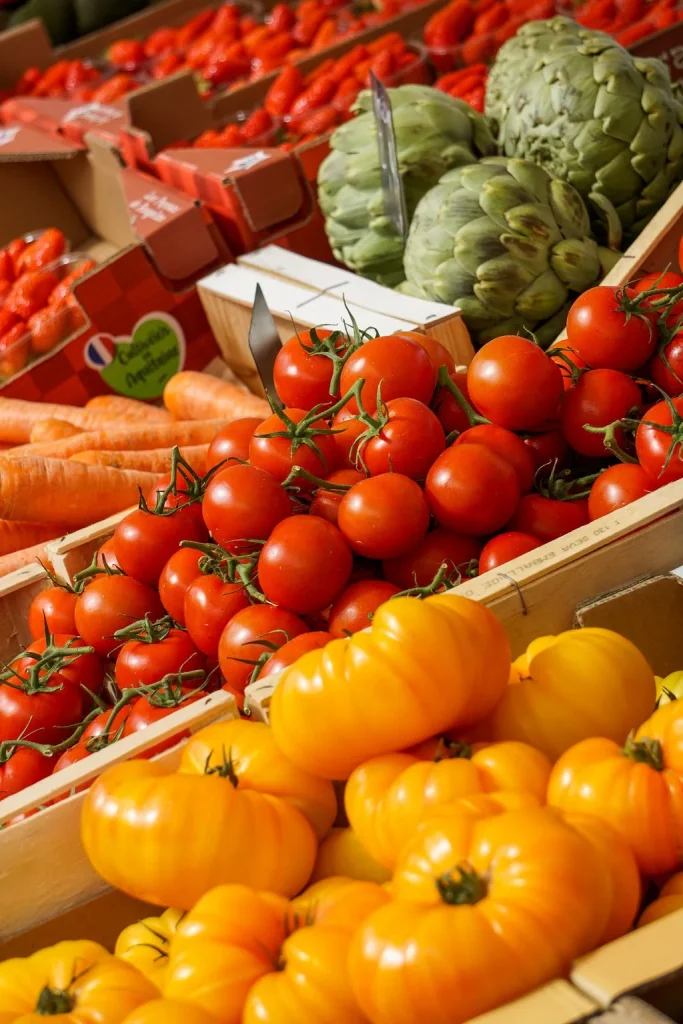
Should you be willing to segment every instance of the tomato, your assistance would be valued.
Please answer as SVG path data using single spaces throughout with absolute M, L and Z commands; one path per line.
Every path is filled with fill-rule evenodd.
M 677 422 L 673 427 L 674 420 L 669 404 L 670 401 L 678 417 L 683 413 L 683 396 L 659 402 L 648 410 L 637 430 L 635 437 L 637 457 L 645 473 L 656 486 L 660 486 L 683 477 L 683 434 Z M 669 429 L 665 430 L 658 429 L 660 425 Z
M 583 455 L 601 458 L 610 453 L 604 443 L 604 434 L 587 432 L 585 426 L 604 427 L 627 416 L 637 416 L 642 404 L 642 394 L 636 382 L 622 372 L 610 369 L 596 369 L 584 373 L 576 385 L 566 392 L 561 415 L 562 432 L 573 449 Z M 619 429 L 616 433 L 616 442 L 623 447 L 624 441 L 624 431 Z
M 574 386 L 574 373 L 569 363 L 573 364 L 574 368 L 580 370 L 588 368 L 587 364 L 572 347 L 571 349 L 566 339 L 553 343 L 548 350 L 548 354 L 552 360 L 560 369 L 563 381 L 563 386 L 565 391 Z M 561 350 L 561 354 L 556 352 L 556 350 Z
M 121 568 L 118 563 L 114 546 L 114 539 L 113 536 L 99 548 L 97 555 L 97 563 L 98 567 L 103 568 L 116 569 Z
M 350 827 L 335 827 L 320 845 L 316 862 L 311 878 L 312 883 L 325 879 L 339 877 L 373 882 L 383 884 L 390 880 L 391 874 L 370 856 L 360 842 L 354 831 Z
M 145 584 L 124 575 L 104 575 L 95 577 L 78 598 L 75 611 L 75 622 L 78 634 L 101 655 L 110 656 L 122 645 L 114 636 L 117 631 L 147 616 L 153 619 L 161 617 L 163 610 L 157 593 Z
M 329 393 L 334 371 L 334 360 L 325 354 L 316 354 L 318 342 L 332 337 L 331 331 L 315 327 L 314 332 L 307 331 L 286 341 L 277 354 L 273 369 L 273 380 L 277 394 L 284 406 L 309 410 L 315 406 L 332 404 L 333 399 Z M 341 336 L 335 348 L 340 351 L 347 343 L 345 337 Z
M 415 342 L 426 350 L 437 373 L 443 365 L 450 373 L 454 368 L 454 358 L 445 347 L 436 338 L 429 334 L 423 334 L 417 331 L 401 331 L 396 333 L 396 337 L 407 338 Z
M 107 709 L 99 715 L 88 725 L 81 738 L 80 743 L 86 746 L 91 746 L 95 749 L 100 749 L 100 744 L 88 742 L 97 740 L 101 741 L 101 747 L 119 739 L 124 735 L 125 727 L 132 705 L 125 705 L 112 716 L 112 709 Z
M 507 688 L 510 670 L 509 642 L 501 624 L 486 606 L 451 593 L 420 600 L 400 596 L 379 606 L 367 631 L 329 643 L 325 649 L 308 653 L 283 673 L 271 697 L 271 729 L 279 749 L 298 765 L 328 779 L 345 779 L 355 767 L 370 757 L 399 750 L 451 728 L 464 729 L 486 717 Z
M 162 912 L 159 916 L 143 918 L 124 928 L 117 937 L 114 953 L 119 958 L 132 965 L 161 988 L 165 979 L 168 957 L 171 941 L 183 916 L 182 912 L 172 908 Z M 165 1022 L 166 1018 L 160 1017 L 158 1024 Z M 181 1018 L 178 1024 L 184 1024 Z
M 481 550 L 481 543 L 477 538 L 449 532 L 441 527 L 437 527 L 426 535 L 424 539 L 408 554 L 398 558 L 383 560 L 382 567 L 384 576 L 401 590 L 429 586 L 444 563 L 446 564 L 449 577 L 456 575 L 456 570 L 465 575 L 471 562 L 477 559 Z
M 85 743 L 82 739 L 59 756 L 52 769 L 52 775 L 61 770 L 79 762 L 91 755 Z M 86 789 L 88 784 L 78 788 L 82 790 Z
M 159 595 L 164 608 L 176 622 L 185 625 L 184 614 L 184 605 L 185 595 L 190 584 L 200 576 L 199 563 L 203 556 L 201 551 L 190 548 L 179 548 L 169 559 L 162 570 L 159 579 Z
M 245 417 L 229 423 L 218 432 L 209 446 L 206 459 L 206 472 L 222 463 L 228 464 L 234 461 L 247 461 L 249 457 L 249 445 L 254 432 L 263 421 L 261 417 Z
M 249 607 L 249 600 L 242 584 L 225 582 L 215 575 L 201 575 L 191 583 L 186 592 L 184 602 L 184 619 L 190 637 L 200 651 L 212 657 L 217 656 L 220 637 L 226 625 L 236 613 Z
M 216 1018 L 203 1010 L 198 1006 L 172 999 L 158 998 L 146 1003 L 131 1013 L 121 1024 L 216 1024 Z M 158 958 L 158 954 L 152 949 L 152 955 Z
M 400 592 L 398 587 L 391 583 L 383 580 L 363 580 L 351 584 L 338 598 L 333 605 L 329 615 L 328 626 L 330 633 L 335 637 L 349 636 L 369 626 L 373 616 L 378 607 Z
M 53 759 L 34 749 L 19 746 L 10 751 L 9 756 L 5 759 L 0 760 L 0 800 L 18 793 L 29 786 L 48 776 L 52 772 Z
M 457 431 L 459 433 L 469 428 L 470 424 L 467 414 L 458 403 L 455 397 L 446 387 L 437 387 L 432 406 L 444 430 L 447 435 Z M 470 399 L 467 387 L 467 371 L 456 371 L 449 375 L 465 399 L 469 403 Z
M 245 689 L 256 669 L 265 661 L 270 654 L 298 635 L 309 631 L 305 623 L 295 615 L 287 610 L 267 605 L 254 605 L 237 612 L 226 625 L 220 637 L 218 652 L 220 669 L 226 684 L 224 688 L 233 693 L 241 703 Z
M 588 512 L 591 521 L 612 513 L 651 492 L 656 486 L 639 465 L 619 463 L 604 470 L 592 485 L 588 500 Z
M 173 510 L 173 518 L 178 522 L 183 521 L 201 532 L 201 540 L 206 540 L 206 532 L 203 525 L 202 506 L 201 502 L 196 500 L 198 492 L 202 489 L 195 482 L 189 483 L 178 473 L 176 479 L 176 493 L 167 492 L 171 484 L 171 474 L 167 473 L 159 479 L 146 495 L 145 499 L 150 510 L 155 511 L 157 505 L 161 500 L 160 496 L 164 494 L 163 508 L 167 510 Z
M 284 520 L 277 525 L 261 551 L 258 562 L 258 577 L 260 587 L 267 600 L 302 616 L 326 609 L 341 592 L 348 582 L 353 566 L 353 558 L 351 551 L 338 528 L 320 517 L 300 515 Z
M 295 662 L 299 657 L 308 652 L 325 646 L 333 637 L 331 633 L 324 631 L 316 631 L 300 634 L 275 651 L 259 675 L 259 679 L 281 672 L 287 667 Z
M 532 454 L 519 436 L 505 428 L 487 424 L 481 424 L 468 429 L 459 435 L 454 442 L 454 446 L 465 444 L 481 444 L 501 457 L 511 465 L 517 477 L 520 493 L 525 493 L 533 487 L 536 465 Z
M 398 473 L 387 473 L 360 481 L 345 494 L 340 504 L 338 520 L 339 528 L 353 550 L 364 557 L 375 559 L 393 558 L 408 553 L 423 539 L 429 524 L 429 509 L 423 491 L 415 481 Z
M 535 460 L 537 470 L 543 467 L 548 470 L 555 464 L 560 469 L 566 465 L 570 450 L 562 431 L 557 428 L 540 433 L 530 435 L 523 438 L 524 443 L 530 450 Z
M 81 691 L 57 673 L 39 670 L 34 674 L 35 684 L 29 680 L 29 674 L 36 664 L 31 658 L 19 658 L 12 666 L 19 678 L 13 677 L 10 683 L 0 683 L 0 742 L 21 738 L 39 743 L 56 744 L 62 742 L 79 723 L 83 714 L 83 697 Z
M 672 397 L 677 397 L 683 393 L 683 331 L 679 331 L 670 342 L 656 352 L 648 364 L 647 375 L 659 388 Z
M 248 539 L 267 539 L 275 526 L 292 513 L 292 505 L 289 495 L 270 474 L 254 466 L 246 465 L 236 465 L 218 472 L 208 485 L 202 505 L 205 524 L 216 542 L 226 549 L 239 551 L 245 545 L 237 545 L 237 541 Z
M 309 507 L 309 515 L 321 517 L 337 527 L 339 506 L 344 495 L 343 491 L 329 490 L 321 486 L 316 491 L 313 499 Z M 346 486 L 351 486 L 363 479 L 365 474 L 353 469 L 341 469 L 333 472 L 327 478 L 327 483 Z
M 519 532 L 510 531 L 499 534 L 487 542 L 483 549 L 479 558 L 479 574 L 484 573 L 528 553 L 541 545 L 541 541 L 532 535 Z
M 500 426 L 513 430 L 534 430 L 556 414 L 564 389 L 561 370 L 544 351 L 532 341 L 516 336 L 503 336 L 487 342 L 475 355 L 467 371 L 467 383 L 471 401 L 480 414 Z
M 423 480 L 432 464 L 445 447 L 445 434 L 437 417 L 426 405 L 411 398 L 399 398 L 387 402 L 381 414 L 377 413 L 377 433 L 357 448 L 357 461 L 359 465 L 364 465 L 372 476 L 390 472 L 400 473 L 417 480 Z
M 516 511 L 507 525 L 510 531 L 529 534 L 537 538 L 543 543 L 556 539 L 567 533 L 586 525 L 589 521 L 588 503 L 585 499 L 563 500 L 548 498 L 535 493 L 522 496 Z
M 182 688 L 182 692 L 175 703 L 167 705 L 152 703 L 149 697 L 143 696 L 134 701 L 131 705 L 124 727 L 123 736 L 132 735 L 165 718 L 177 711 L 179 707 L 184 707 L 201 699 L 206 694 L 200 693 L 193 693 L 189 685 Z M 145 750 L 141 756 L 148 759 L 171 748 L 190 735 L 190 731 L 186 730 L 174 734 L 168 738 Z
M 357 417 L 357 413 L 352 412 L 346 405 L 334 417 L 331 424 L 331 428 L 334 432 L 333 436 L 336 450 L 336 464 L 342 467 L 348 467 L 355 468 L 356 464 L 355 453 L 355 441 L 366 431 L 366 425 Z
M 336 468 L 337 449 L 327 421 L 320 419 L 313 421 L 302 437 L 292 438 L 287 432 L 287 425 L 281 415 L 273 414 L 261 423 L 250 440 L 249 455 L 251 465 L 266 472 L 280 483 L 286 479 L 294 466 L 298 466 L 319 478 L 326 476 Z M 300 423 L 308 414 L 306 410 L 289 408 L 282 414 L 295 424 Z M 280 434 L 285 436 L 266 437 L 270 433 Z M 306 483 L 302 478 L 300 486 L 306 487 Z
M 115 670 L 115 680 L 121 690 L 131 687 L 146 686 L 161 680 L 164 676 L 206 669 L 206 658 L 198 650 L 188 633 L 180 629 L 173 628 L 163 621 L 159 623 L 150 623 L 149 628 L 142 627 L 139 631 L 139 639 L 131 639 L 124 643 L 117 656 Z
M 645 315 L 633 314 L 629 316 L 619 307 L 619 289 L 615 287 L 598 286 L 583 293 L 573 304 L 568 314 L 567 329 L 569 346 L 593 369 L 606 368 L 628 372 L 633 372 L 646 363 L 654 350 L 657 336 L 651 320 Z
M 669 878 L 660 890 L 658 896 L 643 912 L 638 920 L 637 927 L 641 927 L 683 908 L 683 872 L 678 872 Z
M 377 412 L 378 387 L 381 383 L 381 398 L 385 402 L 398 398 L 410 397 L 429 405 L 436 384 L 437 374 L 431 359 L 425 348 L 410 338 L 398 334 L 370 339 L 349 357 L 342 371 L 340 382 L 340 394 L 345 395 L 360 378 L 365 381 L 361 393 L 362 405 L 368 413 Z M 359 409 L 356 400 L 352 398 L 348 407 L 355 412 Z
M 59 670 L 60 677 L 72 686 L 78 689 L 83 700 L 87 703 L 88 698 L 81 688 L 84 688 L 92 694 L 99 694 L 104 680 L 105 668 L 103 660 L 97 652 L 81 654 L 75 657 L 69 654 L 70 649 L 85 647 L 82 639 L 72 634 L 52 634 L 51 639 L 51 647 L 63 650 L 64 658 L 64 663 Z M 44 636 L 33 641 L 26 649 L 26 654 L 36 654 L 41 656 L 46 652 L 47 646 Z
M 157 586 L 163 568 L 173 554 L 177 551 L 182 540 L 203 541 L 204 535 L 200 523 L 190 521 L 175 513 L 159 515 L 136 508 L 117 525 L 114 535 L 114 549 L 119 566 L 131 577 L 151 586 Z
M 655 289 L 680 288 L 683 284 L 683 275 L 670 271 L 663 272 L 655 272 L 646 275 L 638 281 L 628 287 L 628 295 L 637 295 L 649 290 Z M 671 315 L 677 319 L 683 311 L 683 303 L 677 302 L 672 308 Z M 656 296 L 652 296 L 644 301 L 645 306 L 657 308 L 654 304 L 658 301 Z
M 34 639 L 44 638 L 46 629 L 52 634 L 76 634 L 74 615 L 77 595 L 68 589 L 57 586 L 51 586 L 40 592 L 32 601 L 28 613 L 28 625 L 30 636 Z
M 439 524 L 450 531 L 481 537 L 499 530 L 515 512 L 520 498 L 518 478 L 513 465 L 482 444 L 464 444 L 448 448 L 434 463 L 427 477 L 425 492 L 432 512 Z

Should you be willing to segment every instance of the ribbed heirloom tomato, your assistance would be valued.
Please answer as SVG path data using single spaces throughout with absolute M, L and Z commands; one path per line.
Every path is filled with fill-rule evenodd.
M 343 590 L 349 579 L 353 566 L 353 557 L 350 549 L 337 527 L 321 518 L 309 515 L 292 517 L 279 523 L 262 549 L 258 561 L 258 579 L 262 592 L 270 602 L 302 616 L 326 609 Z

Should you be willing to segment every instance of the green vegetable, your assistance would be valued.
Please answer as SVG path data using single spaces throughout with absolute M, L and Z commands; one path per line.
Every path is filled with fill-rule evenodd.
M 499 148 L 506 155 L 535 161 L 555 176 L 571 182 L 583 196 L 603 197 L 613 204 L 629 237 L 633 237 L 644 227 L 683 176 L 683 107 L 674 95 L 667 69 L 659 60 L 635 58 L 606 34 L 586 29 L 567 18 L 526 23 L 499 51 L 487 83 L 486 114 L 497 124 Z
M 53 45 L 60 45 L 72 41 L 77 35 L 76 19 L 72 0 L 30 0 L 12 13 L 8 23 L 9 27 L 17 26 L 36 18 L 42 18 Z
M 502 334 L 519 333 L 524 329 L 540 334 L 540 340 L 551 342 L 562 327 L 571 297 L 598 283 L 619 257 L 617 251 L 601 248 L 592 237 L 587 209 L 577 191 L 566 182 L 551 178 L 543 169 L 527 161 L 496 157 L 447 172 L 440 181 L 418 204 L 407 241 L 404 262 L 407 281 L 400 290 L 459 307 L 472 334 L 480 344 Z M 614 242 L 618 240 L 618 219 L 611 217 L 617 231 Z
M 73 0 L 73 5 L 75 12 L 78 34 L 85 35 L 99 30 L 117 21 L 137 13 L 148 6 L 148 0 Z
M 361 93 L 355 106 L 358 115 L 335 131 L 331 139 L 331 152 L 320 167 L 318 181 L 320 205 L 326 217 L 326 231 L 336 258 L 356 272 L 392 287 L 404 278 L 402 265 L 403 243 L 385 214 L 377 136 L 369 91 Z M 493 139 L 484 119 L 463 102 L 426 86 L 409 85 L 389 90 L 396 136 L 400 174 L 402 178 L 409 219 L 422 197 L 448 169 L 471 163 L 479 156 L 495 152 Z

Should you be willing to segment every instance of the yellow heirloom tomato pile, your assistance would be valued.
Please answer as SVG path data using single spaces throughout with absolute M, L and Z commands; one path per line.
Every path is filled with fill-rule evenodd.
M 81 841 L 94 868 L 118 890 L 159 907 L 159 912 L 123 929 L 112 954 L 93 942 L 64 942 L 26 958 L 0 963 L 0 1024 L 38 1024 L 47 1017 L 73 1024 L 461 1024 L 567 973 L 575 958 L 683 906 L 683 704 L 628 640 L 606 629 L 589 628 L 537 639 L 513 663 L 506 632 L 491 610 L 451 593 L 425 599 L 397 598 L 378 608 L 370 629 L 306 654 L 284 672 L 273 693 L 270 725 L 239 719 L 215 723 L 189 738 L 173 771 L 159 761 L 135 760 L 112 767 L 94 782 L 84 798 Z

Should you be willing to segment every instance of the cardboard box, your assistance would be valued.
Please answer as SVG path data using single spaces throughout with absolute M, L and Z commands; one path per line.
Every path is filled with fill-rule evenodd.
M 198 203 L 131 169 L 122 169 L 117 155 L 104 142 L 93 138 L 89 152 L 58 136 L 49 136 L 25 126 L 15 126 L 0 133 L 0 246 L 17 236 L 49 226 L 63 229 L 73 249 L 87 254 L 101 264 L 97 270 L 76 283 L 74 290 L 85 324 L 78 333 L 3 385 L 4 394 L 25 398 L 81 404 L 93 395 L 114 391 L 145 399 L 158 398 L 169 375 L 183 366 L 202 370 L 218 353 L 195 289 L 189 286 L 207 266 L 223 264 L 230 255 L 203 207 Z
M 402 295 L 351 273 L 346 269 L 319 262 L 272 245 L 239 258 L 238 263 L 218 270 L 199 282 L 198 290 L 207 315 L 226 362 L 235 374 L 255 393 L 263 394 L 263 389 L 248 343 L 248 331 L 256 285 L 260 283 L 282 340 L 288 340 L 296 329 L 307 330 L 318 325 L 344 327 L 353 315 L 361 329 L 375 327 L 382 335 L 416 329 L 433 335 L 449 350 L 456 364 L 468 364 L 474 353 L 469 334 L 458 311 L 448 306 Z

